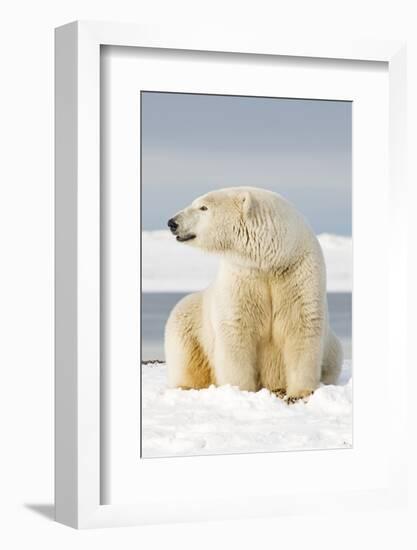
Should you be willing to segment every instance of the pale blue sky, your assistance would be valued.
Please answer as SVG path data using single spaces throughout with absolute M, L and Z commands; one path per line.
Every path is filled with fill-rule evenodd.
M 303 213 L 317 233 L 326 232 L 351 235 L 351 102 L 181 94 L 142 92 L 142 226 L 144 230 L 165 228 L 168 218 L 188 204 L 196 197 L 213 189 L 231 186 L 246 185 L 267 188 L 282 194 Z

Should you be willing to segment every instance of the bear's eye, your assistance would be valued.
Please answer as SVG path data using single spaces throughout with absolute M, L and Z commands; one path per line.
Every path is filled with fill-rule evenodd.
M 198 209 L 202 211 L 206 211 L 209 209 L 205 206 L 202 206 Z

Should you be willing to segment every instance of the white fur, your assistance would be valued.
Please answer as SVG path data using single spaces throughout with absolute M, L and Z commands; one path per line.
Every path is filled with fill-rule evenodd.
M 165 345 L 170 387 L 200 388 L 212 383 L 236 385 L 243 390 L 255 391 L 262 387 L 285 394 L 292 399 L 309 395 L 320 383 L 336 383 L 342 363 L 341 344 L 329 328 L 328 321 L 324 259 L 318 241 L 303 217 L 282 197 L 272 192 L 256 188 L 236 187 L 212 192 L 200 197 L 173 218 L 178 225 L 175 233 L 178 239 L 189 239 L 181 245 L 192 246 L 221 255 L 221 265 L 217 278 L 206 290 L 189 295 L 178 303 L 171 313 L 166 326 Z

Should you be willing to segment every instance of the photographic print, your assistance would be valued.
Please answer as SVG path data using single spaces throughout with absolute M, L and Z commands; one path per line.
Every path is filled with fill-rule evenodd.
M 141 93 L 141 395 L 141 454 L 142 458 L 350 448 L 352 444 L 352 234 L 351 211 L 352 179 L 352 104 L 348 101 L 176 93 L 150 91 Z

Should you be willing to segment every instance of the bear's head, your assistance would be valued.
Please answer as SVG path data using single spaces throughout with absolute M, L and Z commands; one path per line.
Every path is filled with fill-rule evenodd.
M 168 221 L 169 228 L 178 241 L 209 251 L 226 255 L 232 259 L 253 267 L 269 269 L 273 266 L 287 262 L 288 256 L 292 257 L 306 226 L 303 219 L 292 206 L 279 195 L 270 191 L 248 187 L 234 187 L 214 191 L 195 199 L 189 206 L 179 212 Z

